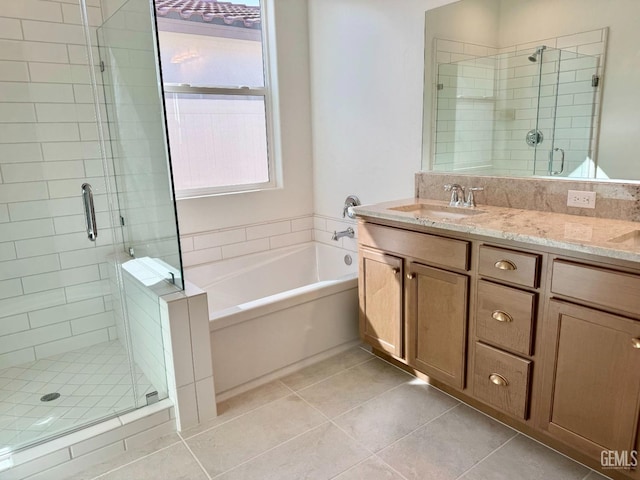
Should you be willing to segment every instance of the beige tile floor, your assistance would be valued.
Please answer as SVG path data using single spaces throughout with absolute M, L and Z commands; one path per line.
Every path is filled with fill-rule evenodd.
M 69 478 L 75 479 L 130 480 L 205 480 L 209 479 L 242 480 L 332 479 L 343 480 L 455 480 L 603 480 L 604 477 L 499 423 L 381 360 L 363 349 L 356 348 L 219 404 L 220 415 L 214 420 L 189 431 L 164 437 L 137 451 L 133 451 Z

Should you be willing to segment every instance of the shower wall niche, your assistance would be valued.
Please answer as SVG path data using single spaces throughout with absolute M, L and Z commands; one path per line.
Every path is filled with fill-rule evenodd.
M 534 175 L 593 178 L 597 167 L 597 138 L 606 35 L 606 29 L 576 35 L 499 49 L 435 38 L 434 44 L 432 132 L 430 146 L 431 170 L 478 174 L 528 176 Z M 591 55 L 577 54 L 581 41 L 590 46 L 589 51 L 602 53 Z

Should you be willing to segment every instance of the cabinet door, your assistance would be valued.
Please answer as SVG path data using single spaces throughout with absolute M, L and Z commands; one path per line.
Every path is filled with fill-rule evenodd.
M 411 262 L 407 276 L 407 300 L 410 331 L 409 362 L 413 367 L 431 377 L 458 388 L 464 388 L 464 376 L 468 303 L 468 276 L 425 266 Z
M 602 450 L 628 451 L 633 449 L 636 441 L 640 400 L 640 322 L 580 306 L 551 300 L 548 315 L 548 336 L 544 343 L 550 350 L 545 353 L 543 387 L 544 426 L 556 437 L 585 451 L 598 459 Z
M 403 358 L 403 259 L 380 252 L 367 249 L 361 249 L 360 262 L 359 288 L 360 306 L 360 330 L 363 340 L 371 345 L 392 355 L 399 358 Z

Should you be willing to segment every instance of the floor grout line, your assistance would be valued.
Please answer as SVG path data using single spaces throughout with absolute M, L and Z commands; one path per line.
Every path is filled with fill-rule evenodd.
M 160 452 L 170 448 L 181 443 L 180 440 L 176 441 L 176 442 L 158 449 L 152 452 L 145 455 L 139 457 L 131 461 L 102 473 L 94 477 L 90 480 L 97 480 L 115 471 L 119 470 L 123 468 L 131 465 L 139 461 L 152 456 Z
M 511 437 L 484 457 L 467 469 L 460 475 L 455 480 L 460 480 L 465 475 L 474 468 L 476 467 L 491 456 L 513 440 L 518 437 L 519 434 L 517 433 Z
M 184 439 L 179 435 L 181 439 L 183 444 L 194 459 L 207 478 L 208 480 L 212 480 L 212 478 L 200 460 L 192 450 Z
M 319 384 L 337 376 L 357 367 L 369 362 L 373 361 L 376 357 L 372 354 L 370 358 L 362 361 L 349 367 L 345 368 L 322 379 L 310 384 L 303 387 L 297 390 L 294 390 L 287 386 L 290 389 L 295 392 L 303 391 L 307 389 L 315 386 Z

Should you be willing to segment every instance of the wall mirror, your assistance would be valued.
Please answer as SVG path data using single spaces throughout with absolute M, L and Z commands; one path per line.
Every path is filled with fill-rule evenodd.
M 483 175 L 518 176 L 544 176 L 558 178 L 640 180 L 640 161 L 636 159 L 635 139 L 640 133 L 640 34 L 634 19 L 640 18 L 640 2 L 636 0 L 461 0 L 426 12 L 425 24 L 425 68 L 422 170 Z

